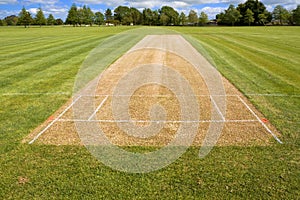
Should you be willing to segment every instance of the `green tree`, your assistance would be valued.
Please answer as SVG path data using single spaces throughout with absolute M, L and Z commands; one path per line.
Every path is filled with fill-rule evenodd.
M 125 6 L 118 6 L 114 11 L 114 19 L 119 21 L 122 24 L 128 24 L 132 23 L 133 19 L 132 20 L 131 15 L 129 7 Z
M 83 10 L 84 20 L 84 24 L 92 26 L 94 21 L 95 15 L 91 9 L 89 8 L 91 7 L 87 7 L 85 5 Z
M 295 24 L 294 21 L 293 16 L 294 18 L 293 13 L 293 12 L 294 11 L 290 10 L 288 12 L 288 22 L 290 25 L 294 25 Z
M 78 10 L 76 4 L 73 4 L 68 12 L 68 15 L 66 20 L 66 24 L 70 24 L 74 26 L 74 27 L 79 23 L 78 14 Z
M 3 25 L 13 26 L 17 25 L 18 21 L 19 20 L 17 16 L 13 15 L 5 17 L 3 21 Z
M 153 13 L 153 21 L 154 25 L 159 25 L 159 12 L 156 10 L 154 10 Z
M 108 8 L 105 12 L 105 19 L 107 23 L 108 23 L 112 22 L 113 18 L 111 9 Z
M 50 26 L 55 25 L 56 21 L 53 15 L 51 14 L 50 13 L 47 19 L 47 25 L 52 25 Z
M 189 23 L 193 25 L 197 25 L 199 20 L 198 17 L 198 15 L 196 11 L 192 10 L 189 12 L 188 19 Z
M 238 5 L 237 9 L 240 13 L 242 16 L 241 22 L 240 24 L 248 25 L 249 24 L 247 20 L 245 20 L 246 14 L 248 9 L 250 9 L 253 13 L 254 20 L 253 23 L 258 24 L 260 23 L 259 14 L 262 14 L 266 12 L 267 11 L 265 5 L 261 2 L 257 0 L 248 0 L 244 3 L 242 3 Z
M 19 19 L 18 23 L 21 25 L 24 25 L 25 28 L 30 25 L 33 19 L 32 19 L 31 15 L 25 8 L 24 6 L 19 14 Z
M 46 19 L 42 10 L 40 6 L 40 9 L 39 7 L 36 15 L 35 18 L 35 23 L 41 27 L 41 26 L 46 24 Z
M 222 12 L 216 15 L 217 24 L 218 23 L 220 25 L 225 25 L 226 23 L 225 18 L 225 14 Z
M 185 26 L 188 20 L 186 15 L 182 12 L 181 13 L 179 17 L 179 25 Z
M 99 12 L 96 12 L 95 15 L 95 24 L 97 24 L 99 26 L 104 23 L 104 17 L 103 13 Z
M 59 18 L 59 19 L 54 20 L 56 21 L 55 24 L 58 25 L 63 25 L 64 24 L 63 20 Z
M 163 25 L 179 25 L 179 14 L 178 12 L 174 10 L 174 8 L 168 6 L 164 6 L 160 9 L 159 13 L 160 11 L 160 18 L 161 18 L 160 20 Z
M 148 8 L 145 8 L 143 11 L 142 16 L 143 14 L 143 24 L 146 25 L 151 25 L 149 26 L 153 25 L 153 22 L 154 14 L 152 10 Z
M 0 26 L 6 26 L 8 24 L 5 24 L 5 20 L 0 19 Z
M 133 24 L 136 25 L 141 24 L 143 16 L 142 17 L 142 13 L 137 9 L 132 7 L 130 8 L 130 12 L 133 22 Z
M 278 5 L 274 8 L 273 13 L 273 17 L 274 19 L 279 21 L 281 25 L 282 25 L 287 22 L 287 21 L 289 18 L 289 14 L 288 10 L 283 7 L 284 6 Z
M 85 23 L 85 13 L 84 9 L 86 9 L 85 5 L 83 8 L 79 8 L 77 11 L 77 17 L 79 26 L 83 26 L 81 25 Z
M 201 12 L 199 19 L 199 24 L 203 26 L 208 23 L 209 19 L 208 21 L 208 16 L 205 12 Z
M 235 23 L 239 21 L 241 17 L 242 17 L 240 13 L 234 6 L 234 5 L 231 4 L 227 10 L 225 10 L 225 20 L 227 23 L 232 25 L 233 27 Z
M 253 23 L 255 19 L 254 18 L 254 13 L 248 8 L 244 16 L 244 22 L 248 24 L 250 27 L 251 23 Z
M 300 25 L 300 6 L 299 4 L 295 10 L 293 10 L 292 14 L 293 18 L 293 22 L 297 25 Z
M 263 13 L 259 14 L 258 19 L 259 17 L 259 23 L 265 25 L 265 24 L 268 20 L 268 12 L 266 11 Z
M 169 25 L 169 21 L 170 21 L 169 17 L 164 13 L 163 12 L 160 16 L 160 21 L 161 25 L 165 26 L 168 25 Z

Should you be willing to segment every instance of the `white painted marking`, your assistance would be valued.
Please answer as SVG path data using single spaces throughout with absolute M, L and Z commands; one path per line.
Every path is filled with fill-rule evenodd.
M 81 95 L 84 97 L 101 97 L 105 96 L 116 97 L 126 97 L 130 96 L 137 97 L 175 97 L 175 95 L 139 95 L 116 95 L 104 94 L 101 94 L 97 95 Z M 235 97 L 244 96 L 242 95 L 234 94 L 218 95 L 214 95 L 204 94 L 202 95 L 176 95 L 179 96 L 185 96 L 190 97 L 188 96 L 203 97 L 211 96 L 214 97 Z M 281 97 L 300 97 L 300 95 L 296 95 L 280 94 L 246 94 L 244 95 L 253 96 L 264 96 Z
M 210 95 L 210 97 L 215 107 L 215 108 L 221 117 L 223 121 L 227 121 L 226 120 L 224 116 L 220 110 L 214 99 L 212 95 Z
M 60 119 L 57 121 L 64 122 L 97 122 L 102 123 L 100 122 L 107 123 L 225 123 L 249 123 L 258 122 L 258 120 L 225 120 L 227 121 L 219 120 L 208 120 L 190 121 L 164 120 L 157 121 L 153 120 L 92 120 L 70 119 Z
M 106 96 L 102 101 L 95 111 L 94 112 L 89 118 L 88 121 L 92 120 L 92 119 L 104 104 L 108 98 L 108 96 Z
M 32 144 L 44 133 L 56 122 L 72 107 L 81 97 L 82 96 L 78 96 L 75 100 L 76 101 L 74 101 L 55 119 L 45 128 L 37 135 L 33 138 L 34 139 L 30 141 L 29 144 Z
M 262 121 L 258 116 L 247 104 L 239 95 L 240 102 L 241 101 L 247 108 L 257 119 L 268 132 L 272 135 L 275 140 L 281 144 L 283 144 L 283 143 L 271 130 L 267 127 L 265 123 L 262 122 Z
M 220 97 L 224 96 L 226 97 L 230 96 L 228 97 L 234 97 L 239 95 L 207 95 L 209 94 L 205 95 L 206 94 L 200 95 L 182 95 L 184 94 L 180 95 L 155 95 L 157 94 L 149 95 L 117 95 L 101 94 L 103 95 L 99 94 L 101 95 L 82 95 L 82 97 L 101 97 L 105 96 L 114 97 L 174 97 L 179 96 L 192 97 L 190 96 L 197 97 L 209 97 L 211 96 L 216 97 Z
M 56 92 L 50 93 L 52 92 L 47 93 L 47 92 L 45 93 L 4 93 L 0 94 L 2 96 L 26 96 L 45 95 L 71 95 L 71 93 L 65 92 Z M 251 93 L 247 94 L 247 93 L 244 95 L 251 96 L 262 96 L 281 97 L 300 97 L 300 94 L 281 94 L 277 93 L 273 94 L 259 94 Z M 101 96 L 121 96 L 119 97 L 125 96 L 123 97 L 130 96 L 136 96 L 145 97 L 150 96 L 148 97 L 155 96 L 159 97 L 172 96 L 170 95 L 110 95 L 104 94 L 102 95 L 82 95 L 83 98 L 85 96 L 88 97 L 96 96 L 94 97 Z M 243 95 L 232 94 L 226 95 L 190 95 L 193 96 L 232 96 L 241 96 Z

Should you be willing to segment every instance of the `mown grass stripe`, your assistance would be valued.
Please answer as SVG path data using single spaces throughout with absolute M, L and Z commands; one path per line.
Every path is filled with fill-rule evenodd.
M 41 80 L 46 79 L 44 78 L 49 78 L 49 74 L 47 72 L 51 74 L 55 74 L 56 76 L 52 78 L 56 81 L 56 83 L 63 80 L 63 74 L 66 74 L 68 76 L 72 75 L 74 76 L 78 69 L 83 59 L 87 55 L 91 48 L 93 48 L 94 44 L 88 42 L 76 49 L 71 52 L 54 54 L 45 58 L 45 62 L 40 65 L 30 62 L 33 65 L 29 67 L 30 68 L 19 66 L 23 68 L 16 73 L 9 75 L 12 71 L 8 71 L 7 77 L 3 79 L 0 85 L 6 89 L 7 90 L 14 89 L 19 89 L 25 86 L 28 90 L 28 84 L 33 85 L 38 84 L 35 86 L 41 87 Z M 78 64 L 76 69 L 73 65 L 70 65 L 69 60 L 73 60 L 75 56 L 81 60 Z M 58 75 L 62 79 L 57 80 Z M 39 61 L 36 62 L 39 63 Z M 66 65 L 63 64 L 66 63 Z
M 7 68 L 1 72 L 2 80 L 1 85 L 4 86 L 20 80 L 25 77 L 29 76 L 33 73 L 43 70 L 53 64 L 58 63 L 69 57 L 77 56 L 78 50 L 85 51 L 89 50 L 95 46 L 95 42 L 99 40 L 94 38 L 86 41 L 82 41 L 61 46 L 52 51 L 52 53 L 43 51 L 37 56 L 32 59 L 24 59 L 24 61 L 17 63 L 19 64 L 14 63 L 14 66 Z M 63 51 L 63 49 L 68 49 L 72 49 L 69 51 Z M 18 73 L 11 73 L 16 72 Z
M 230 80 L 241 79 L 242 81 L 237 82 L 236 85 L 237 88 L 242 89 L 242 88 L 248 93 L 260 93 L 267 92 L 262 86 L 258 84 L 250 77 L 246 75 L 244 67 L 239 64 L 243 61 L 238 61 L 238 59 L 232 59 L 232 57 L 237 58 L 241 60 L 239 56 L 239 55 L 234 52 L 233 53 L 235 54 L 229 54 L 232 56 L 227 55 L 228 51 L 224 51 L 224 49 L 218 48 L 219 44 L 217 41 L 210 41 L 207 39 L 205 39 L 205 42 L 201 42 L 207 49 L 207 51 L 211 53 L 216 52 L 211 55 L 212 56 L 215 62 L 217 67 L 223 75 L 225 75 Z M 251 90 L 248 89 L 247 84 L 247 83 L 251 82 L 252 86 Z M 245 65 L 245 63 L 242 64 Z M 242 79 L 240 78 L 243 77 Z
M 239 52 L 239 55 L 249 62 L 253 66 L 257 66 L 255 67 L 259 68 L 267 73 L 272 74 L 272 76 L 277 78 L 279 80 L 295 87 L 299 87 L 298 82 L 299 79 L 300 81 L 300 76 L 297 72 L 297 71 L 291 69 L 295 69 L 295 65 L 289 65 L 275 57 L 271 56 L 269 55 L 271 54 L 266 54 L 262 53 L 263 55 L 257 53 L 257 51 L 252 49 L 247 48 L 241 44 L 235 43 L 233 45 L 232 41 L 221 36 L 219 40 L 222 40 L 222 44 L 224 44 L 229 48 L 236 52 Z
M 7 58 L 12 58 L 16 59 L 20 58 L 17 56 L 22 56 L 40 51 L 46 49 L 53 47 L 60 46 L 58 45 L 64 44 L 67 42 L 77 41 L 78 40 L 83 38 L 75 37 L 77 38 L 67 38 L 69 39 L 64 38 L 56 39 L 52 39 L 48 41 L 42 40 L 41 42 L 34 44 L 27 44 L 27 43 L 13 47 L 10 46 L 3 50 L 1 50 L 3 53 L 6 59 Z
M 299 63 L 298 58 L 299 57 L 295 57 L 295 59 L 289 59 L 294 56 L 292 55 L 290 51 L 289 56 L 285 57 L 275 54 L 272 53 L 272 51 L 264 51 L 260 49 L 262 49 L 260 45 L 252 46 L 250 45 L 246 42 L 244 43 L 239 40 L 234 39 L 232 36 L 230 37 L 225 36 L 221 35 L 223 36 L 218 36 L 220 39 L 225 41 L 233 46 L 237 46 L 241 48 L 242 50 L 251 52 L 253 56 L 254 55 L 257 54 L 259 59 L 263 59 L 266 62 L 272 63 L 272 65 L 277 67 L 276 71 L 279 70 L 294 71 L 295 69 L 298 70 L 295 66 Z
M 140 40 L 144 37 L 145 33 L 137 34 L 127 33 L 125 32 L 109 38 L 105 40 L 97 47 L 92 51 L 90 53 L 86 59 L 83 63 L 81 68 L 76 78 L 75 91 L 79 91 L 82 88 L 89 82 L 93 79 L 98 76 L 99 73 L 115 61 L 124 54 L 134 45 Z M 138 29 L 134 31 L 139 31 Z
M 289 68 L 289 64 L 298 64 L 300 59 L 295 55 L 298 55 L 299 50 L 286 47 L 287 48 L 283 48 L 277 45 L 274 45 L 273 43 L 266 45 L 263 40 L 258 40 L 255 38 L 247 36 L 241 35 L 234 36 L 226 34 L 222 35 L 219 35 L 218 37 L 242 46 L 248 49 L 250 49 L 262 54 L 267 55 L 269 55 L 277 59 L 282 60 L 286 62 Z M 296 57 L 293 59 L 288 59 L 292 56 L 294 55 Z
M 61 41 L 58 43 L 43 46 L 39 46 L 36 48 L 27 50 L 26 52 L 20 53 L 18 56 L 18 53 L 10 56 L 12 56 L 12 60 L 11 58 L 10 60 L 8 56 L 5 61 L 2 62 L 2 67 L 0 68 L 6 68 L 6 66 L 15 65 L 21 64 L 28 61 L 35 60 L 43 58 L 43 56 L 50 54 L 57 53 L 57 52 L 62 50 L 63 49 L 72 50 L 72 48 L 82 44 L 84 40 L 85 41 L 89 42 L 90 41 L 94 41 L 104 39 L 105 37 L 102 38 L 98 37 L 90 37 L 86 38 L 76 38 L 76 40 L 67 40 Z
M 231 65 L 230 67 L 237 69 L 242 77 L 247 77 L 250 82 L 260 88 L 259 91 L 252 91 L 250 92 L 255 92 L 266 91 L 271 93 L 278 92 L 280 93 L 289 91 L 290 93 L 294 87 L 288 84 L 285 79 L 284 79 L 278 75 L 274 75 L 270 76 L 270 72 L 266 71 L 265 67 L 262 66 L 253 60 L 249 59 L 250 53 L 245 50 L 220 39 L 213 37 L 214 38 L 207 37 L 207 41 L 214 45 L 218 46 L 222 46 L 218 52 L 223 51 L 225 52 L 227 60 Z M 282 87 L 283 84 L 288 86 L 282 89 Z M 259 69 L 260 73 L 258 75 L 257 72 Z

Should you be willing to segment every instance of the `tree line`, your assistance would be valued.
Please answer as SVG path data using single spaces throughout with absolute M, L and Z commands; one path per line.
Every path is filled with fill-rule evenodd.
M 90 7 L 85 5 L 82 7 L 78 7 L 74 3 L 69 10 L 66 20 L 56 19 L 51 13 L 46 19 L 41 7 L 38 9 L 36 15 L 34 16 L 23 7 L 18 16 L 12 15 L 0 21 L 0 25 L 23 25 L 26 27 L 30 25 L 62 25 L 83 26 L 81 25 L 89 26 L 106 24 L 107 25 L 138 25 L 161 26 L 184 26 L 188 25 L 193 26 L 202 26 L 209 23 L 208 15 L 204 12 L 198 13 L 194 10 L 190 10 L 187 15 L 182 12 L 180 13 L 170 6 L 164 6 L 157 10 L 153 10 L 146 8 L 141 11 L 133 7 L 119 6 L 112 11 L 110 8 L 106 9 L 104 13 L 98 12 L 93 12 Z M 242 3 L 237 6 L 231 5 L 223 12 L 216 15 L 216 19 L 212 21 L 219 25 L 240 26 L 249 25 L 265 25 L 269 24 L 276 25 L 300 25 L 300 5 L 298 5 L 296 9 L 289 11 L 280 5 L 277 5 L 272 12 L 267 11 L 266 6 L 261 2 L 257 0 L 248 0 L 244 3 Z
M 239 26 L 246 25 L 264 25 L 268 24 L 273 25 L 300 25 L 300 5 L 298 5 L 296 9 L 290 11 L 286 9 L 281 5 L 277 5 L 272 12 L 267 11 L 266 6 L 261 2 L 257 0 L 248 0 L 244 3 L 240 3 L 236 8 L 234 5 L 230 5 L 227 9 L 216 16 L 217 23 L 220 25 L 232 25 L 230 26 L 239 25 Z
M 93 13 L 89 7 L 85 6 L 81 8 L 77 8 L 76 4 L 73 4 L 68 13 L 68 15 L 65 23 L 74 26 L 91 25 L 95 24 L 100 25 L 104 24 L 111 25 L 148 25 L 153 26 L 166 25 L 164 26 L 173 25 L 197 25 L 200 23 L 204 25 L 208 22 L 208 17 L 203 11 L 199 17 L 196 11 L 191 10 L 187 17 L 182 11 L 180 14 L 173 8 L 169 6 L 164 6 L 160 9 L 156 10 L 152 10 L 146 7 L 142 12 L 135 8 L 131 7 L 123 6 L 119 6 L 112 11 L 109 7 L 104 13 L 99 12 Z
M 52 14 L 49 14 L 47 18 L 45 16 L 42 9 L 40 8 L 37 9 L 37 12 L 35 16 L 33 18 L 32 14 L 23 7 L 18 16 L 14 15 L 12 15 L 5 17 L 2 21 L 0 18 L 0 26 L 10 26 L 23 25 L 26 27 L 30 25 L 40 25 L 38 26 L 47 25 L 63 25 L 64 23 L 65 22 L 61 19 L 60 18 L 56 19 L 54 17 Z

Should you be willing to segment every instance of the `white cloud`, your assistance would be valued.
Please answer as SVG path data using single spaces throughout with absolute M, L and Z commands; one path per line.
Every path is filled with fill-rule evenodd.
M 270 11 L 274 10 L 273 9 L 273 6 L 271 5 L 265 5 L 267 10 Z
M 52 15 L 56 18 L 60 18 L 65 19 L 67 16 L 67 12 L 68 14 L 69 7 L 65 6 L 48 5 L 46 5 L 46 6 L 42 8 L 44 13 L 46 17 L 50 14 L 54 14 Z
M 226 9 L 228 8 L 226 7 L 205 7 L 199 10 L 199 15 L 201 12 L 205 12 L 208 16 L 209 19 L 215 19 L 216 15 L 222 12 Z
M 38 8 L 31 8 L 26 10 L 29 11 L 32 15 L 36 15 Z
M 64 13 L 68 11 L 68 9 L 64 8 L 48 8 L 47 11 L 48 12 L 55 14 Z
M 263 2 L 267 9 L 267 10 L 271 12 L 272 11 L 274 10 L 275 6 L 280 5 L 281 5 L 286 8 L 286 9 L 291 10 L 296 8 L 299 3 L 300 5 L 300 0 L 284 0 L 286 1 L 280 0 L 261 0 L 262 4 Z
M 128 2 L 131 7 L 134 7 L 142 9 L 145 8 L 154 8 L 162 6 L 162 2 L 157 0 L 151 0 L 149 1 L 142 1 Z
M 49 5 L 53 5 L 60 2 L 58 1 L 60 0 L 45 0 L 47 1 L 43 0 L 24 0 L 24 2 L 23 0 L 24 4 L 31 5 L 29 4 L 34 4 Z
M 20 11 L 14 10 L 0 10 L 0 19 L 3 19 L 8 16 L 15 15 L 17 16 L 18 15 Z
M 16 4 L 17 2 L 17 0 L 0 0 L 0 5 L 11 4 Z
M 107 4 L 106 3 L 105 1 L 100 1 L 102 0 L 98 1 L 100 0 L 76 0 L 75 3 L 84 4 L 94 4 L 92 5 L 101 4 L 105 4 L 103 3 Z M 122 1 L 122 2 L 120 1 L 121 3 L 125 3 Z
M 290 4 L 300 4 L 300 0 L 262 0 L 261 2 L 265 3 L 263 4 L 272 5 L 276 5 L 281 4 L 279 5 Z

